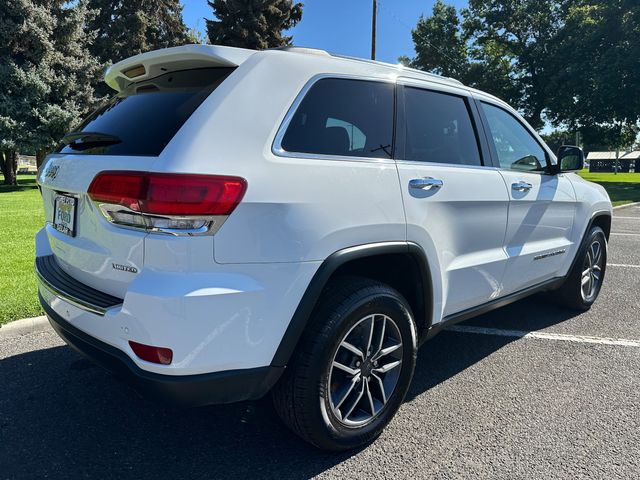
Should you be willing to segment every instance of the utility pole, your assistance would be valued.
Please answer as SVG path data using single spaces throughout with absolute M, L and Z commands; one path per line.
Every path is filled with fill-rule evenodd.
M 377 11 L 377 0 L 373 0 L 372 24 L 372 32 L 371 55 L 371 59 L 374 60 L 376 59 L 376 45 Z

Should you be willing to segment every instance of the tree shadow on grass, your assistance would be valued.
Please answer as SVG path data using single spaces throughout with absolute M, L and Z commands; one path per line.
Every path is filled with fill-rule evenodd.
M 636 202 L 640 201 L 640 172 L 638 175 L 638 182 L 633 183 L 629 182 L 599 182 L 607 191 L 612 202 Z
M 0 194 L 13 192 L 20 191 L 27 191 L 39 188 L 38 187 L 35 175 L 20 175 L 17 180 L 18 184 L 12 186 L 8 185 L 4 185 L 4 177 L 0 174 Z
M 279 421 L 268 398 L 258 401 L 188 410 L 165 408 L 142 399 L 131 389 L 66 347 L 54 347 L 13 356 L 0 361 L 0 478 L 38 478 L 46 476 L 58 478 L 115 478 L 122 479 L 161 478 L 307 478 L 317 475 L 355 455 L 358 451 L 337 454 L 318 451 L 293 435 Z M 414 379 L 406 401 L 412 400 L 478 362 L 516 339 L 502 337 L 444 332 L 421 348 Z M 532 316 L 545 316 L 549 319 L 540 321 L 539 327 L 571 317 L 574 313 L 533 304 L 526 307 L 533 310 Z M 491 321 L 492 313 L 482 317 Z

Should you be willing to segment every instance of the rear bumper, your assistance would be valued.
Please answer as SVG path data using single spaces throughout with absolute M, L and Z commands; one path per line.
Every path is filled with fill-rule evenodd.
M 40 282 L 50 291 L 63 300 L 85 311 L 95 314 L 103 316 L 109 308 L 122 305 L 123 300 L 117 298 L 84 285 L 67 274 L 57 265 L 53 255 L 37 256 L 35 262 L 35 272 Z
M 140 269 L 137 274 L 121 273 L 127 281 L 126 290 L 118 292 L 117 298 L 104 293 L 110 282 L 103 282 L 102 273 L 87 273 L 81 268 L 92 256 L 73 240 L 52 238 L 48 229 L 41 229 L 36 236 L 36 264 L 40 293 L 46 304 L 69 324 L 96 339 L 126 354 L 139 369 L 162 375 L 183 377 L 218 372 L 250 370 L 270 365 L 285 366 L 273 359 L 297 306 L 320 262 L 221 265 L 214 262 L 210 237 L 177 238 L 159 235 L 144 248 L 151 266 Z M 169 366 L 142 361 L 130 347 L 129 341 L 169 348 L 173 351 L 173 361 Z M 53 254 L 50 242 L 71 242 L 68 247 L 75 254 L 74 265 L 69 269 Z M 102 269 L 111 270 L 109 262 Z
M 212 404 L 229 403 L 260 398 L 268 392 L 281 375 L 283 368 L 270 366 L 192 375 L 164 375 L 143 370 L 137 366 L 126 353 L 79 330 L 56 313 L 40 295 L 40 301 L 54 330 L 68 345 L 131 385 L 147 398 L 165 403 L 187 407 L 194 407 Z

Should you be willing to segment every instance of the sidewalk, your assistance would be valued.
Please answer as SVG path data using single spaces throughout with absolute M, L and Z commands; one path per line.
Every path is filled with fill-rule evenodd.
M 613 207 L 613 210 L 624 209 L 624 208 L 635 207 L 640 206 L 640 202 L 633 202 L 635 203 L 631 203 L 617 206 Z

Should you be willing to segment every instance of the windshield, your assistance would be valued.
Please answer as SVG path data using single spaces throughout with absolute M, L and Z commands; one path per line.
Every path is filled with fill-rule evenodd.
M 77 130 L 65 136 L 57 152 L 76 154 L 145 156 L 158 156 L 186 121 L 197 108 L 228 76 L 235 68 L 204 68 L 167 73 L 155 78 L 132 84 L 107 102 L 90 115 Z

